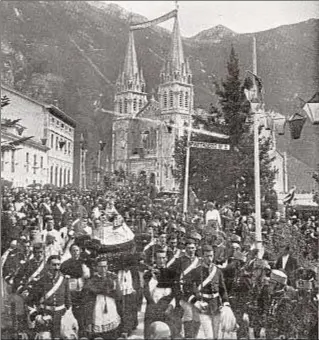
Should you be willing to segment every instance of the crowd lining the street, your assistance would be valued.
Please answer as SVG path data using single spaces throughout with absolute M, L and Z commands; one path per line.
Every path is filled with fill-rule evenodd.
M 195 200 L 185 216 L 177 194 L 159 196 L 140 184 L 132 182 L 121 186 L 112 186 L 111 190 L 41 189 L 3 188 L 1 220 L 2 246 L 2 338 L 22 337 L 35 338 L 134 338 L 134 332 L 138 326 L 139 314 L 146 299 L 146 309 L 144 315 L 144 339 L 156 338 L 189 339 L 198 337 L 200 328 L 206 339 L 219 338 L 234 332 L 239 338 L 294 338 L 317 339 L 318 269 L 318 217 L 310 214 L 301 216 L 292 210 L 288 216 L 266 209 L 262 222 L 264 249 L 258 250 L 255 243 L 255 227 L 253 213 L 244 214 L 231 203 L 220 206 L 215 202 Z M 283 242 L 279 253 L 272 253 L 272 246 L 282 225 L 301 234 L 307 247 L 296 257 L 289 242 Z M 135 237 L 113 248 L 102 243 L 109 237 L 113 237 L 124 224 Z M 300 262 L 300 256 L 308 260 Z M 106 230 L 111 226 L 110 235 Z

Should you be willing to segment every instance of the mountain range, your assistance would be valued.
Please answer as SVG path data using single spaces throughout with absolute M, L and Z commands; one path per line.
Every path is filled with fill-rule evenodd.
M 112 116 L 95 111 L 93 103 L 100 97 L 102 108 L 113 110 L 114 85 L 123 64 L 130 24 L 149 20 L 141 15 L 128 12 L 119 6 L 96 1 L 89 2 L 75 1 L 5 1 L 0 3 L 1 9 L 1 72 L 2 82 L 36 99 L 57 105 L 78 122 L 76 141 L 79 142 L 81 132 L 85 136 L 91 158 L 87 161 L 94 165 L 99 139 L 107 143 L 103 157 L 110 153 L 111 145 Z M 232 44 L 239 58 L 242 79 L 246 70 L 252 70 L 252 37 L 255 36 L 257 41 L 258 75 L 263 79 L 266 108 L 289 116 L 299 110 L 300 104 L 298 97 L 309 100 L 319 87 L 319 19 L 311 19 L 306 21 L 251 34 L 239 34 L 221 25 L 201 32 L 192 37 L 183 39 L 184 53 L 189 59 L 193 77 L 195 96 L 195 107 L 207 109 L 212 102 L 215 106 L 218 99 L 215 94 L 214 82 L 220 82 L 227 75 L 227 62 Z M 159 74 L 170 44 L 170 31 L 160 27 L 154 27 L 135 32 L 135 41 L 139 64 L 143 69 L 148 93 L 155 92 L 159 83 Z M 287 149 L 297 158 L 312 168 L 319 162 L 319 150 L 312 151 L 312 147 L 318 134 L 311 125 L 307 124 L 302 135 L 302 140 L 291 141 L 288 131 L 284 137 L 278 138 L 278 146 L 283 149 Z

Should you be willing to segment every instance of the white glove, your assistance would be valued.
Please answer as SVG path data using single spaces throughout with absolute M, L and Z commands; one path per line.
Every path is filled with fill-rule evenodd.
M 44 320 L 42 315 L 37 315 L 35 319 L 36 322 L 42 325 L 46 324 L 45 323 L 45 320 Z
M 247 313 L 244 313 L 243 316 L 243 320 L 245 324 L 249 324 L 249 317 Z
M 265 340 L 266 336 L 266 332 L 265 328 L 261 328 L 260 333 L 260 338 L 264 338 Z

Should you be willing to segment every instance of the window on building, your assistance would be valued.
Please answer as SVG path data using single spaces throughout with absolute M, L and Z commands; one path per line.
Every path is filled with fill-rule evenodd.
M 184 101 L 184 92 L 182 91 L 180 91 L 180 95 L 179 106 L 182 107 L 183 107 Z
M 43 169 L 43 156 L 41 156 L 40 159 L 40 168 Z
M 67 179 L 67 183 L 70 184 L 70 169 L 68 170 Z
M 53 173 L 54 169 L 53 171 L 53 166 L 51 166 L 50 169 L 50 184 L 53 184 Z
M 173 107 L 174 103 L 173 91 L 171 90 L 170 89 L 169 94 L 170 107 Z
M 141 109 L 143 105 L 143 102 L 141 98 L 139 101 L 139 109 Z
M 51 148 L 54 148 L 54 135 L 52 132 L 51 137 Z
M 57 120 L 56 125 L 59 126 L 60 125 L 60 121 Z
M 5 158 L 4 160 L 5 156 L 5 152 L 3 151 L 1 151 L 1 168 L 2 172 L 4 170 Z
M 33 168 L 33 174 L 36 174 L 37 160 L 37 155 L 34 155 Z
M 29 154 L 27 151 L 26 156 L 26 172 L 29 172 Z
M 191 76 L 189 74 L 188 79 L 188 84 L 191 84 Z
M 63 186 L 62 182 L 63 184 L 62 180 L 63 182 L 63 172 L 62 168 L 60 168 L 59 181 L 59 187 L 62 187 Z
M 59 140 L 57 136 L 56 137 L 56 150 L 58 150 L 59 146 Z
M 51 121 L 53 124 L 55 121 L 55 120 L 52 116 Z
M 69 128 L 69 132 L 72 132 L 72 130 L 73 129 Z
M 68 153 L 70 156 L 71 152 L 71 142 L 68 142 Z
M 141 87 L 141 92 L 145 92 L 145 85 L 143 83 Z
M 166 108 L 167 108 L 168 101 L 167 92 L 165 91 L 163 95 L 163 107 Z
M 67 184 L 66 179 L 67 179 L 66 176 L 67 172 L 65 168 L 64 170 L 63 179 L 63 185 L 65 186 Z
M 124 99 L 124 113 L 127 113 L 128 111 L 128 103 L 127 99 Z
M 57 187 L 58 183 L 58 166 L 56 166 L 55 171 L 55 178 L 54 183 Z
M 134 98 L 133 103 L 133 111 L 135 112 L 137 109 L 137 98 Z
M 123 104 L 122 99 L 120 99 L 119 104 L 119 112 L 122 113 L 123 113 Z
M 62 123 L 61 126 L 62 130 L 63 129 L 65 125 Z
M 188 108 L 189 104 L 189 93 L 187 92 L 185 92 L 185 107 Z
M 15 172 L 15 150 L 12 150 L 11 157 L 11 172 Z

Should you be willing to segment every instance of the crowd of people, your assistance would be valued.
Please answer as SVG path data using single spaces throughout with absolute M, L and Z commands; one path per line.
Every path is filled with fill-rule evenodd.
M 177 194 L 158 195 L 141 181 L 132 181 L 106 190 L 46 189 L 31 189 L 3 188 L 1 221 L 2 245 L 2 338 L 22 337 L 50 339 L 61 338 L 101 338 L 105 339 L 134 338 L 134 333 L 139 324 L 139 315 L 144 306 L 144 338 L 192 339 L 197 337 L 201 328 L 201 338 L 211 339 L 226 338 L 225 334 L 235 333 L 238 338 L 294 338 L 317 339 L 318 272 L 317 267 L 318 216 L 298 216 L 293 210 L 289 216 L 266 210 L 262 219 L 263 248 L 255 244 L 255 227 L 253 214 L 244 215 L 230 203 L 220 206 L 215 202 L 195 201 L 187 214 L 183 213 L 182 205 Z M 288 240 L 280 243 L 280 250 L 273 252 L 281 226 L 301 233 L 307 247 L 296 257 Z

